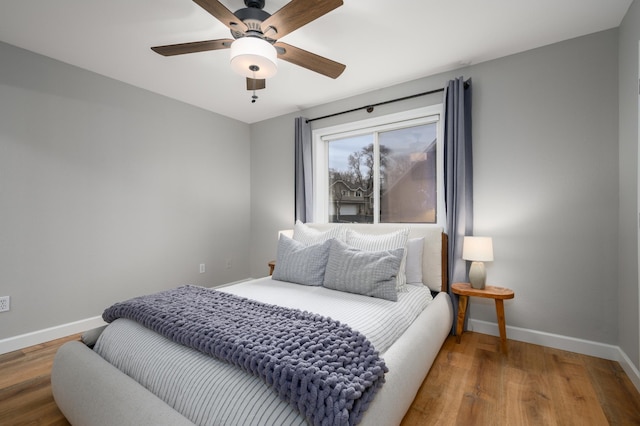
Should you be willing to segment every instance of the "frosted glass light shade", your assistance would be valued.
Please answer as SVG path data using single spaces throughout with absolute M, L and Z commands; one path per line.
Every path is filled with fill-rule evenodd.
M 277 52 L 274 46 L 268 42 L 259 38 L 253 37 L 243 37 L 234 41 L 231 45 L 230 52 L 231 50 L 230 59 L 232 69 L 237 73 L 245 77 L 256 79 L 264 79 L 269 78 L 275 75 L 277 71 Z
M 465 236 L 463 242 L 463 250 L 462 257 L 464 260 L 475 261 L 494 261 L 493 252 L 492 237 L 479 237 Z

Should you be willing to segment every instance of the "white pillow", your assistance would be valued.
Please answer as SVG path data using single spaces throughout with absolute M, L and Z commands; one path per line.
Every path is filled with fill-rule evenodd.
M 294 226 L 293 239 L 306 245 L 317 244 L 322 243 L 330 239 L 335 238 L 345 241 L 345 228 L 342 226 L 337 226 L 323 232 L 312 228 L 306 225 L 299 220 L 297 220 Z
M 401 263 L 396 282 L 398 292 L 406 292 L 406 259 L 409 228 L 403 228 L 395 232 L 384 234 L 363 234 L 348 228 L 346 234 L 346 242 L 348 245 L 361 250 L 374 251 L 383 251 L 392 250 L 400 248 L 404 249 Z
M 424 245 L 424 237 L 409 239 L 407 246 L 406 269 L 406 281 L 408 285 L 416 285 L 423 286 L 423 278 L 422 261 Z

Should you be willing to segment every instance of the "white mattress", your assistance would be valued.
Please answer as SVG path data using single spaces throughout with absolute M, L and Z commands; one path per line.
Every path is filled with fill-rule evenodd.
M 237 368 L 172 342 L 129 320 L 117 320 L 104 331 L 95 347 L 97 353 L 162 399 L 197 425 L 301 425 L 306 423 L 291 406 L 279 399 L 275 393 L 268 390 L 261 380 Z M 394 302 L 331 290 L 321 287 L 310 287 L 276 281 L 269 277 L 222 288 L 219 290 L 265 302 L 311 311 L 348 324 L 368 337 L 384 358 L 387 350 L 432 300 L 430 292 L 426 287 L 410 286 L 408 293 L 400 293 L 398 302 Z

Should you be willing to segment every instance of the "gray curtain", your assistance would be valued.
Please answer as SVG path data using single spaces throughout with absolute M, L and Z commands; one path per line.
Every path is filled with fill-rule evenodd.
M 311 126 L 305 117 L 297 117 L 295 120 L 295 219 L 305 222 L 313 222 L 312 197 L 312 141 Z
M 471 80 L 464 81 L 463 76 L 450 81 L 445 89 L 445 99 L 444 103 L 445 115 L 444 133 L 445 155 L 445 203 L 449 244 L 448 256 L 449 264 L 448 275 L 450 283 L 467 281 L 468 271 L 466 263 L 462 258 L 463 236 L 473 234 L 473 175 L 471 117 Z M 454 302 L 454 332 L 457 316 L 457 297 L 448 290 Z

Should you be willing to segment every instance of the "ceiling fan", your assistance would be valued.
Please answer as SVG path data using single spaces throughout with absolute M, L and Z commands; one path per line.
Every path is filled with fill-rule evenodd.
M 217 39 L 151 47 L 153 51 L 164 56 L 171 56 L 212 50 L 231 49 L 231 63 L 233 70 L 246 77 L 247 90 L 257 90 L 266 88 L 265 79 L 274 75 L 277 69 L 276 57 L 302 67 L 334 79 L 341 75 L 347 66 L 280 41 L 280 38 L 324 15 L 343 4 L 343 0 L 293 0 L 273 14 L 264 11 L 265 0 L 244 0 L 245 8 L 232 12 L 217 0 L 192 0 L 230 29 L 233 39 Z M 253 101 L 257 98 L 254 92 Z

